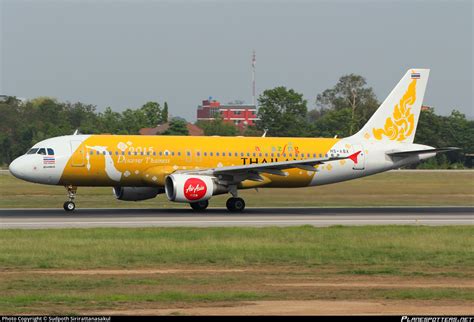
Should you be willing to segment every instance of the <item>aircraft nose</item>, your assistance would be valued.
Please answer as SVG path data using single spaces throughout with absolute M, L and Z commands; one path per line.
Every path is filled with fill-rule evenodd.
M 20 179 L 25 179 L 25 163 L 22 157 L 18 157 L 10 163 L 9 168 L 10 173 L 14 176 Z
M 10 163 L 9 168 L 10 173 L 16 177 L 20 174 L 20 169 L 19 165 L 18 158 L 17 158 Z

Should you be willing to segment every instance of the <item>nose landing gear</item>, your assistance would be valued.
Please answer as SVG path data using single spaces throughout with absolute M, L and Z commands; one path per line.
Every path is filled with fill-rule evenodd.
M 74 202 L 77 190 L 77 187 L 70 185 L 64 187 L 67 189 L 68 197 L 69 200 L 64 203 L 63 206 L 64 210 L 70 212 L 75 210 L 75 204 Z

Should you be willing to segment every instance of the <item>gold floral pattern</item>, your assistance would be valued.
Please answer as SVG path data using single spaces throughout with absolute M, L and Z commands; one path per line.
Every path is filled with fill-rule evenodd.
M 411 110 L 411 106 L 416 102 L 416 87 L 417 79 L 412 79 L 412 80 L 400 101 L 395 107 L 392 117 L 387 118 L 383 129 L 381 128 L 377 129 L 373 127 L 373 135 L 377 140 L 381 140 L 385 136 L 392 140 L 403 141 L 413 133 L 415 125 L 414 115 Z

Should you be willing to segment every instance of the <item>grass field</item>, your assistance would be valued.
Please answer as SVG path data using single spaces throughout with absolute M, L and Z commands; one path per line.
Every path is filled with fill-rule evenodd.
M 0 230 L 0 314 L 263 314 L 287 312 L 313 314 L 315 308 L 321 308 L 321 314 L 410 314 L 474 314 L 474 226 L 454 226 L 438 227 L 416 226 L 314 227 L 304 226 L 283 228 L 128 228 L 25 230 Z M 474 205 L 474 172 L 404 172 L 398 171 L 327 186 L 296 189 L 268 189 L 241 191 L 249 206 L 293 207 L 298 206 L 365 206 Z M 65 199 L 65 188 L 31 184 L 15 179 L 7 173 L 0 173 L 0 208 L 31 207 L 60 208 Z M 138 208 L 189 207 L 185 205 L 168 202 L 164 196 L 142 202 L 119 202 L 112 195 L 111 188 L 79 188 L 77 207 L 128 207 Z M 211 200 L 211 206 L 224 207 L 227 196 L 217 196 Z
M 246 200 L 247 206 L 252 207 L 258 206 L 263 207 L 267 206 L 280 207 L 303 206 L 391 206 L 439 205 L 446 206 L 474 205 L 474 172 L 408 172 L 399 171 L 380 174 L 361 179 L 324 186 L 292 189 L 261 189 L 257 192 L 253 190 L 242 190 L 239 195 Z M 0 208 L 28 207 L 60 208 L 66 199 L 66 193 L 64 187 L 40 185 L 24 182 L 13 177 L 7 172 L 0 172 Z M 97 188 L 79 187 L 77 198 L 77 206 L 81 208 L 111 207 L 124 208 L 165 208 L 188 207 L 188 205 L 169 202 L 163 194 L 154 199 L 138 202 L 126 202 L 116 200 L 112 194 L 112 188 Z M 221 195 L 211 199 L 210 207 L 225 207 L 226 195 Z
M 474 226 L 435 227 L 411 226 L 343 227 L 316 228 L 304 226 L 284 228 L 204 228 L 77 229 L 55 230 L 1 230 L 0 235 L 0 313 L 42 313 L 75 314 L 95 312 L 118 312 L 125 309 L 130 313 L 171 308 L 177 312 L 189 308 L 216 306 L 221 308 L 241 306 L 250 301 L 300 301 L 329 300 L 414 302 L 455 305 L 470 309 L 474 299 Z

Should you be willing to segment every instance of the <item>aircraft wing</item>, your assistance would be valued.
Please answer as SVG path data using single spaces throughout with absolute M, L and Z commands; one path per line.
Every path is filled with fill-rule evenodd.
M 212 175 L 220 178 L 229 177 L 234 179 L 230 181 L 239 181 L 248 180 L 261 181 L 264 179 L 258 175 L 261 173 L 266 173 L 275 175 L 286 176 L 285 172 L 281 170 L 293 168 L 299 168 L 308 171 L 312 171 L 316 172 L 318 170 L 313 166 L 332 161 L 350 159 L 355 163 L 357 163 L 357 157 L 361 151 L 359 151 L 348 156 L 327 157 L 321 158 L 317 158 L 276 162 L 254 164 L 234 166 L 228 166 L 198 170 L 178 171 L 175 173 L 180 173 L 204 175 Z
M 405 157 L 413 155 L 421 154 L 434 153 L 440 153 L 454 151 L 459 150 L 459 148 L 453 147 L 447 147 L 445 148 L 438 148 L 422 150 L 401 151 L 391 151 L 386 153 L 387 155 L 392 156 Z

